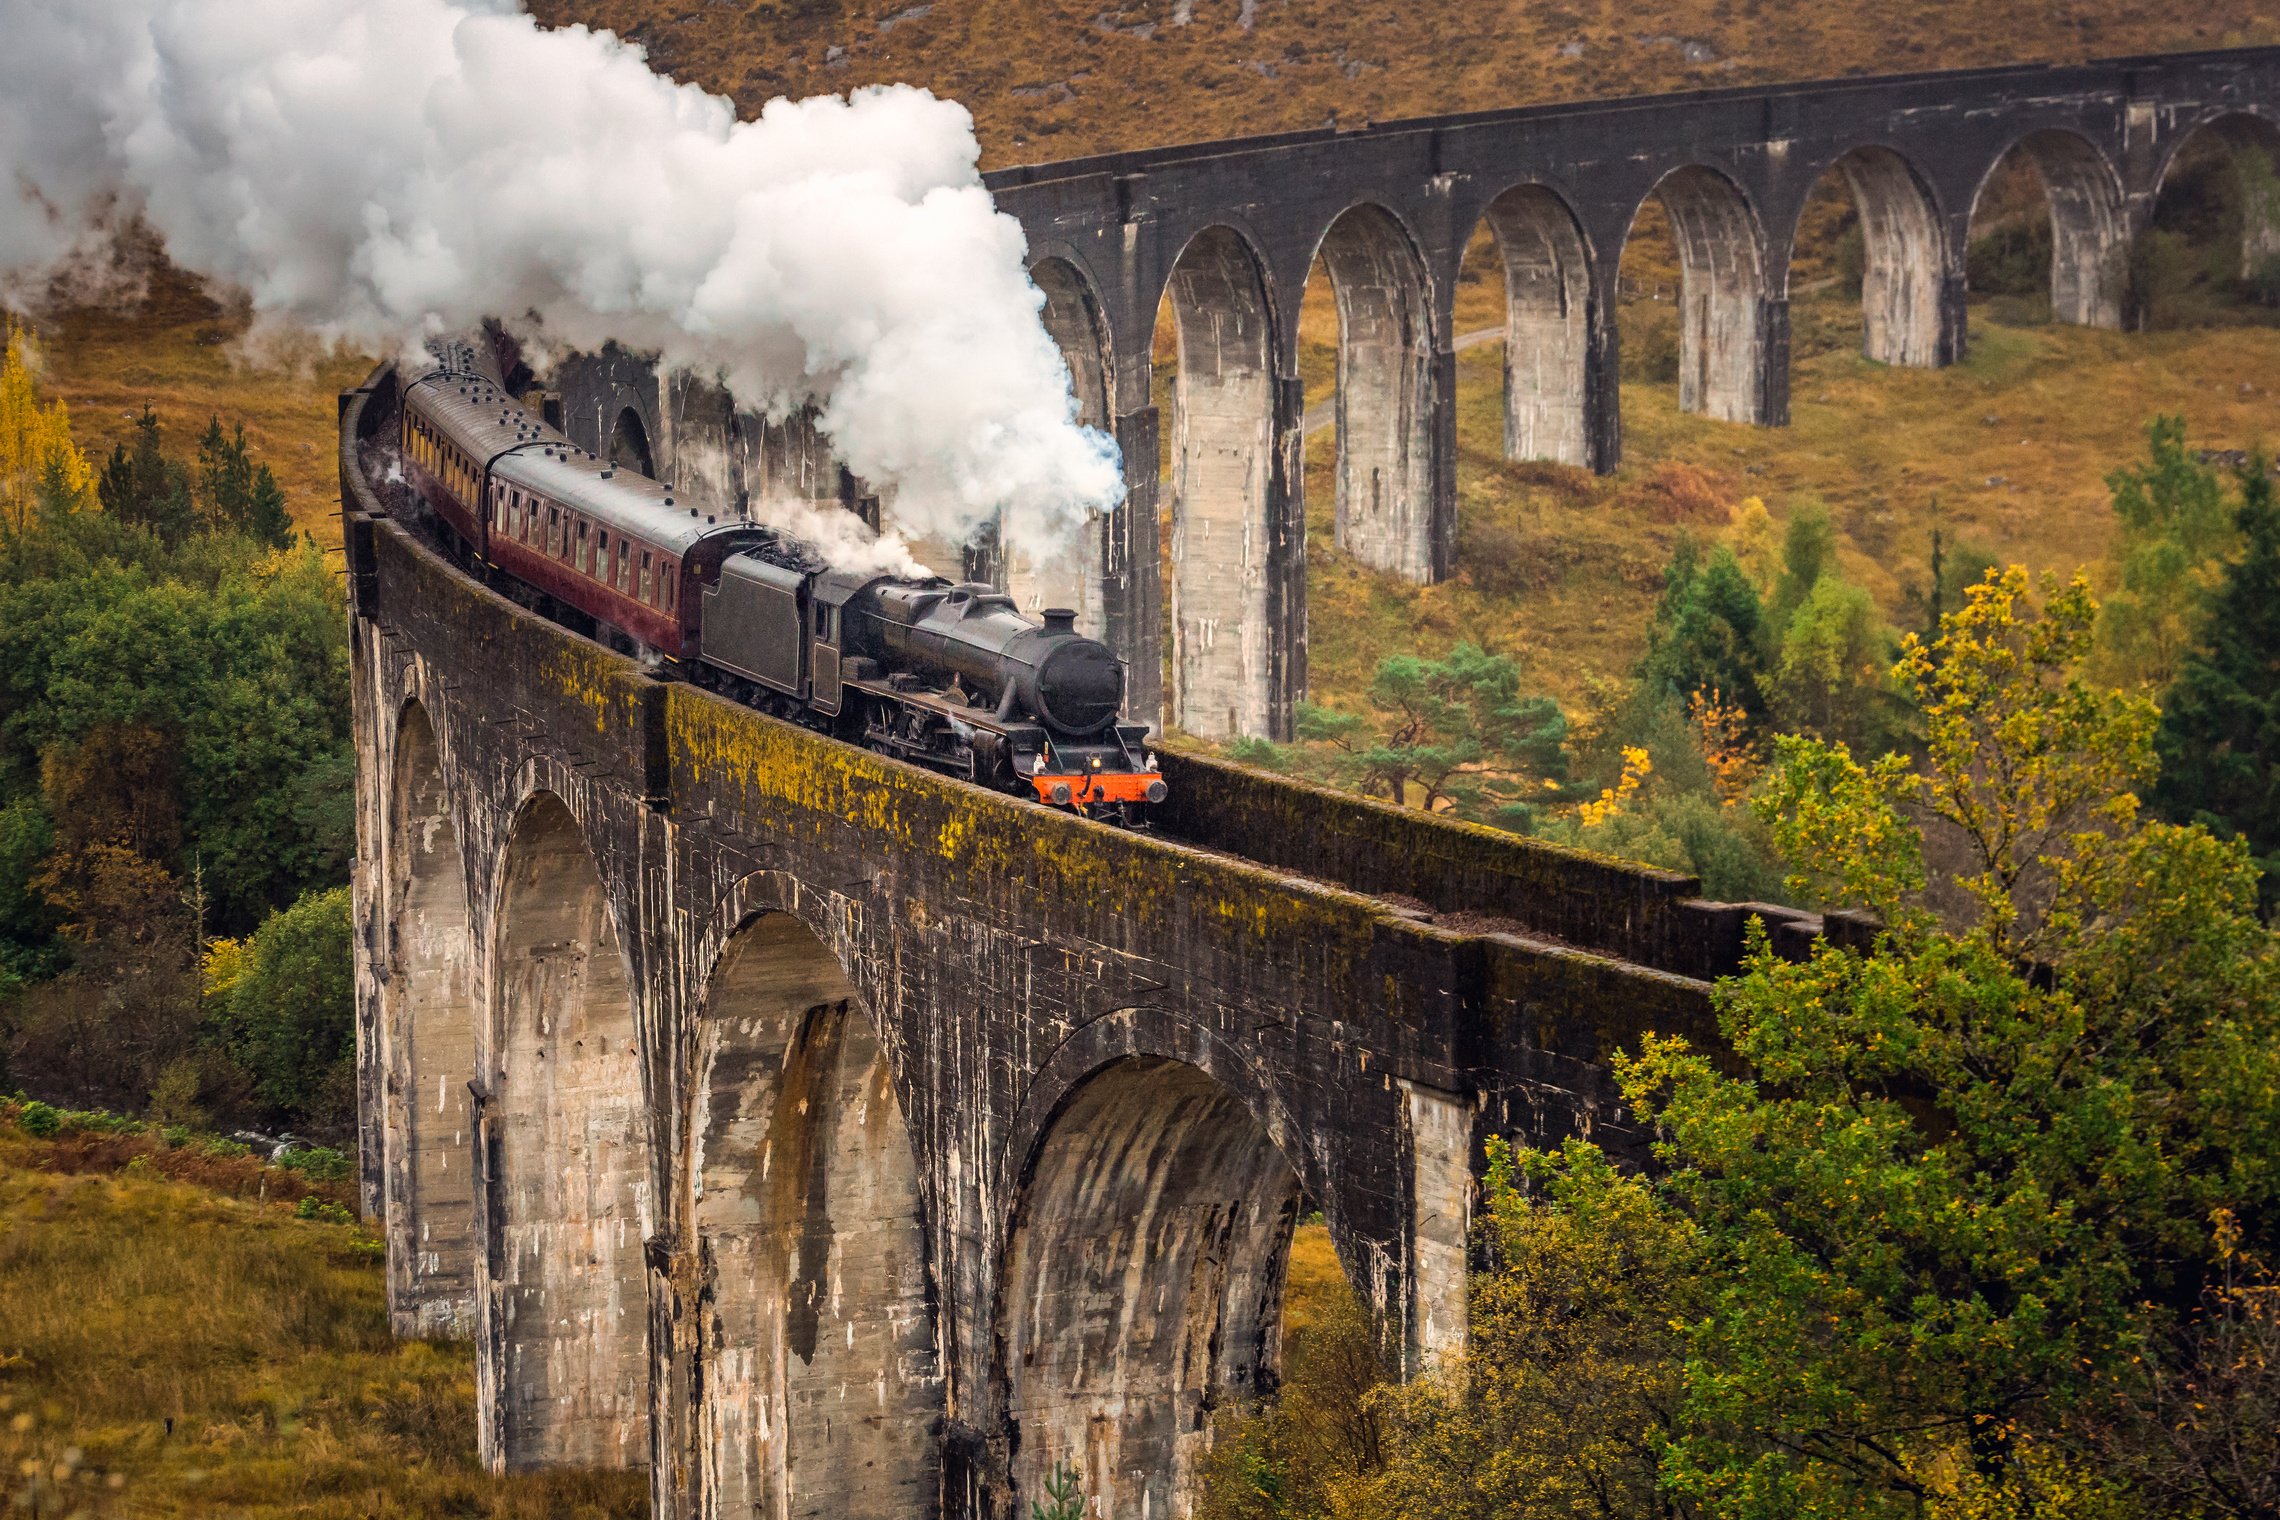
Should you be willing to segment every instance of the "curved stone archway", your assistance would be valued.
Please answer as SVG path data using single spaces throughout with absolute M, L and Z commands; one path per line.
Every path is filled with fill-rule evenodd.
M 1765 367 L 1766 283 L 1762 233 L 1756 215 L 1734 183 L 1716 170 L 1690 165 L 1665 176 L 1652 191 L 1670 219 L 1680 261 L 1680 409 L 1723 420 L 1755 423 L 1767 420 Z
M 1585 468 L 1591 464 L 1589 405 L 1591 266 L 1584 238 L 1572 212 L 1557 193 L 1542 185 L 1524 185 L 1504 192 L 1484 212 L 1502 261 L 1506 296 L 1504 449 L 1509 460 L 1546 460 Z
M 1950 261 L 1942 219 L 1931 194 L 1906 158 L 1887 148 L 1872 146 L 1849 151 L 1833 165 L 1849 190 L 1859 222 L 1865 255 L 1861 278 L 1864 355 L 1885 364 L 1934 368 L 1957 359 L 1956 335 L 1944 316 L 1943 291 Z
M 655 477 L 656 467 L 647 429 L 640 414 L 635 408 L 629 406 L 621 409 L 612 425 L 606 456 L 611 465 L 631 470 L 646 477 Z
M 2245 110 L 2215 116 L 2199 123 L 2174 143 L 2163 161 L 2153 194 L 2158 202 L 2181 160 L 2211 140 L 2231 161 L 2237 180 L 2241 240 L 2239 272 L 2243 280 L 2257 274 L 2269 261 L 2280 260 L 2280 121 Z
M 699 1446 L 704 1515 L 922 1520 L 938 1513 L 940 1423 L 943 1395 L 914 1152 L 876 1029 L 836 959 L 796 916 L 776 911 L 752 919 L 731 938 L 709 982 L 698 1032 L 696 1223 L 701 1253 Z
M 1318 255 L 1329 273 L 1338 314 L 1336 535 L 1338 544 L 1366 565 L 1422 584 L 1436 579 L 1433 537 L 1433 432 L 1434 378 L 1431 312 L 1423 264 L 1409 235 L 1384 208 L 1364 204 L 1343 212 L 1324 235 Z
M 1001 1277 L 998 1341 L 1012 1435 L 1015 1506 L 1024 1513 L 1051 1473 L 1064 1464 L 1078 1471 L 1092 1515 L 1189 1515 L 1214 1411 L 1270 1389 L 1279 1364 L 1282 1284 L 1301 1191 L 1295 1172 L 1258 1121 L 1234 1095 L 1196 1066 L 1152 1057 L 1126 1057 L 1099 1070 L 1079 1087 L 1047 1129 L 1029 1166 Z
M 2043 130 L 2022 138 L 1992 167 L 1979 188 L 1982 194 L 2010 154 L 2024 154 L 2033 164 L 2042 183 L 2051 225 L 2051 316 L 2054 321 L 2111 329 L 2121 328 L 2128 271 L 2129 229 L 2119 178 L 2097 146 L 2069 131 Z
M 497 907 L 496 1018 L 485 1132 L 499 1169 L 490 1182 L 495 1262 L 484 1344 L 496 1352 L 489 1369 L 501 1465 L 514 1470 L 549 1466 L 636 1467 L 648 1462 L 650 1365 L 644 1244 L 653 1223 L 648 1112 L 628 967 L 605 889 L 577 823 L 560 798 L 541 792 L 518 813 L 506 850 Z
M 1044 258 L 1031 268 L 1031 277 L 1046 297 L 1041 317 L 1069 367 L 1080 423 L 1105 430 L 1111 427 L 1108 387 L 1111 370 L 1107 336 L 1098 300 L 1087 278 L 1065 258 Z M 1020 608 L 1033 617 L 1049 606 L 1075 610 L 1078 630 L 1096 637 L 1105 634 L 1104 578 L 1110 522 L 1106 516 L 1085 528 L 1060 556 L 1043 560 L 1012 543 L 1004 546 L 1004 584 Z
M 1171 576 L 1172 722 L 1199 737 L 1269 736 L 1272 730 L 1269 581 L 1269 488 L 1273 470 L 1275 390 L 1271 312 L 1260 264 L 1240 234 L 1225 226 L 1197 233 L 1175 263 L 1169 285 L 1178 351 L 1172 435 Z
M 476 1076 L 477 1001 L 474 995 L 470 906 L 465 870 L 433 726 L 423 706 L 407 704 L 397 725 L 390 807 L 390 875 L 385 932 L 388 974 L 384 989 L 388 1100 L 393 1116 L 387 1131 L 386 1203 L 391 1327 L 400 1336 L 463 1337 L 473 1332 L 475 1284 L 475 1163 L 469 1082 Z

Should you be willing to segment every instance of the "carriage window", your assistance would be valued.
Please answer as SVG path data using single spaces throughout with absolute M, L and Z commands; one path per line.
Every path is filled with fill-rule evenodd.
M 638 599 L 646 603 L 652 601 L 652 554 L 645 550 L 641 557 Z
M 675 607 L 677 584 L 677 564 L 672 561 L 666 561 L 661 565 L 662 593 L 662 604 L 665 610 L 672 611 Z
M 609 560 L 609 538 L 606 531 L 599 531 L 595 536 L 593 575 L 606 585 L 610 577 Z
M 559 509 L 550 505 L 547 512 L 544 546 L 545 551 L 550 557 L 559 553 Z
M 632 565 L 632 554 L 629 542 L 621 539 L 619 549 L 617 568 L 617 589 L 621 592 L 628 592 L 631 587 Z
M 577 535 L 578 543 L 577 566 L 581 573 L 590 573 L 592 569 L 592 545 L 589 539 L 588 524 L 582 521 L 578 524 Z

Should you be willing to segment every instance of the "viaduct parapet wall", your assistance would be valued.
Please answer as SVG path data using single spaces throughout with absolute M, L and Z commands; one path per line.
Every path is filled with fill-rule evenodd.
M 2055 320 L 2112 328 L 2125 321 L 2129 252 L 2181 147 L 2202 132 L 2280 165 L 2280 48 L 1805 83 L 1514 110 L 1216 142 L 1002 170 L 987 181 L 1026 233 L 1049 328 L 1069 358 L 1084 419 L 1113 432 L 1127 459 L 1128 500 L 1066 564 L 993 560 L 974 566 L 1031 605 L 1067 604 L 1129 659 L 1140 709 L 1199 736 L 1286 736 L 1306 684 L 1305 493 L 1333 493 L 1338 542 L 1364 563 L 1423 582 L 1450 574 L 1455 537 L 1454 296 L 1467 245 L 1482 225 L 1493 231 L 1505 290 L 1505 448 L 1508 455 L 1613 471 L 1623 454 L 1616 299 L 1621 254 L 1641 206 L 1659 200 L 1675 231 L 1682 266 L 1680 396 L 1685 409 L 1747 425 L 1788 421 L 1790 263 L 1807 198 L 1833 170 L 1853 195 L 1864 239 L 1863 351 L 1889 365 L 1945 366 L 1966 351 L 1965 254 L 1974 204 L 2001 159 L 2021 149 L 2044 179 L 2053 231 L 2052 307 Z M 836 492 L 804 439 L 788 446 L 701 396 L 676 399 L 616 360 L 565 375 L 565 415 L 573 437 L 601 452 L 626 414 L 659 443 L 657 466 L 724 496 L 765 489 Z M 1302 478 L 1306 405 L 1297 363 L 1300 298 L 1318 254 L 1329 272 L 1339 315 L 1336 468 L 1327 482 Z M 1176 325 L 1178 364 L 1169 416 L 1151 402 L 1153 336 L 1166 301 Z M 2244 260 L 2280 254 L 2280 208 L 2264 207 L 2244 228 Z

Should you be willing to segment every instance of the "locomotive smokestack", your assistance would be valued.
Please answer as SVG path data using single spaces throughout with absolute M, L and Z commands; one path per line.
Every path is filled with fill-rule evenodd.
M 1056 607 L 1044 609 L 1042 619 L 1044 630 L 1050 633 L 1066 633 L 1073 632 L 1076 613 L 1073 609 Z

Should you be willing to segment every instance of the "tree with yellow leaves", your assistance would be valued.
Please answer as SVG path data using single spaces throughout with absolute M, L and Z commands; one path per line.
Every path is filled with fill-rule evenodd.
M 54 505 L 77 502 L 92 488 L 94 472 L 72 439 L 67 406 L 59 401 L 42 405 L 35 380 L 36 354 L 29 335 L 12 322 L 7 325 L 5 351 L 0 353 L 0 522 L 12 538 L 24 534 L 44 502 Z

